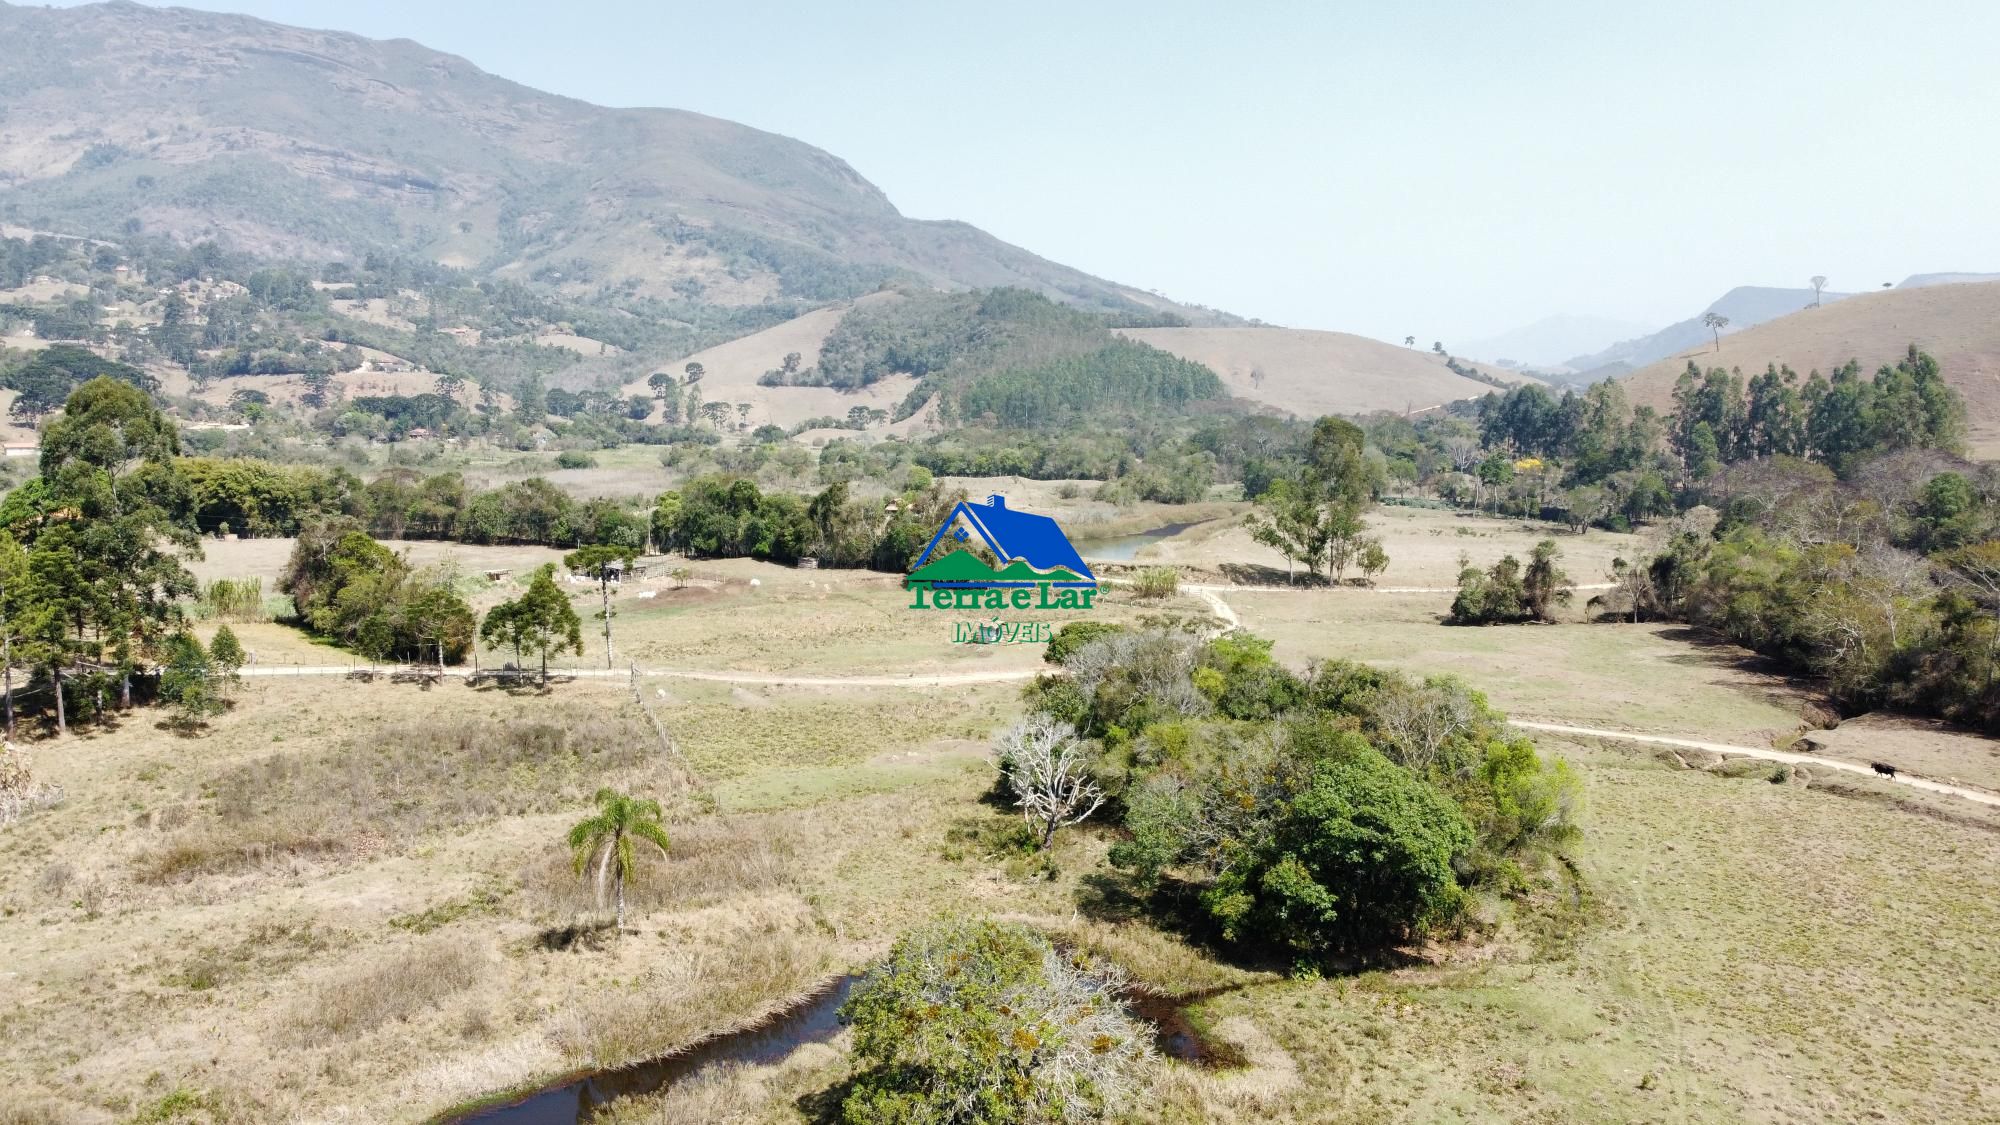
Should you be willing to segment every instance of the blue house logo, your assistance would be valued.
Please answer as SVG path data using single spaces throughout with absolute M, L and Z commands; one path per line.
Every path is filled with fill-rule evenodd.
M 1010 508 L 1003 496 L 993 495 L 984 503 L 962 501 L 957 504 L 917 560 L 904 584 L 916 594 L 911 608 L 1016 609 L 1089 609 L 1098 585 L 1095 577 L 1053 518 Z M 991 564 L 970 548 L 975 542 L 987 550 L 998 565 Z

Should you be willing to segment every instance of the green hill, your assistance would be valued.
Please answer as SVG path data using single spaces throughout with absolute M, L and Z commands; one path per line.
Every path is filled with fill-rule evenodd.
M 1085 580 L 1074 572 L 1064 567 L 1058 567 L 1046 572 L 1037 571 L 1024 560 L 1015 560 L 997 573 L 996 578 L 1002 581 L 1075 582 Z
M 970 551 L 957 549 L 933 560 L 906 577 L 908 583 L 933 582 L 1069 582 L 1084 581 L 1081 577 L 1067 568 L 1059 567 L 1047 572 L 1037 571 L 1024 560 L 1016 560 L 997 572 Z
M 955 550 L 936 558 L 907 577 L 906 582 L 957 582 L 992 581 L 998 577 L 990 567 L 970 551 Z

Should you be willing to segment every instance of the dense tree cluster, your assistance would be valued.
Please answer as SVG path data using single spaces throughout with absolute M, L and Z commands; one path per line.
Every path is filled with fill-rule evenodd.
M 1447 618 L 1451 624 L 1472 625 L 1555 621 L 1554 608 L 1571 602 L 1573 591 L 1569 576 L 1556 566 L 1562 552 L 1554 540 L 1543 540 L 1535 546 L 1525 571 L 1514 555 L 1507 555 L 1485 571 L 1473 565 L 1462 566 L 1458 581 L 1458 589 Z
M 809 555 L 830 566 L 867 567 L 893 572 L 906 571 L 965 492 L 914 480 L 890 513 L 883 501 L 865 502 L 852 497 L 843 480 L 810 497 L 761 490 L 751 479 L 718 475 L 698 478 L 659 497 L 651 519 L 654 541 L 662 549 L 680 550 L 697 557 L 749 557 L 787 563 Z
M 824 343 L 816 366 L 803 367 L 794 356 L 759 380 L 769 385 L 809 385 L 852 389 L 868 386 L 891 374 L 911 374 L 922 379 L 898 412 L 905 417 L 930 405 L 943 417 L 1014 429 L 1065 427 L 1094 415 L 1128 416 L 1151 411 L 1184 412 L 1191 404 L 1224 397 L 1220 380 L 1207 368 L 1113 334 L 1106 319 L 1022 289 L 1000 288 L 966 293 L 910 292 L 850 309 Z
M 157 389 L 157 380 L 142 371 L 123 363 L 104 359 L 84 348 L 66 345 L 58 345 L 32 353 L 23 363 L 6 369 L 0 377 L 0 385 L 18 393 L 9 410 L 14 416 L 31 421 L 62 407 L 76 389 L 89 380 L 100 376 L 115 379 L 150 393 Z
M 2000 471 L 1991 464 L 1976 467 L 1934 452 L 1918 449 L 1851 467 L 1846 480 L 1837 479 L 1827 468 L 1783 457 L 1720 471 L 1704 493 L 1716 508 L 1700 507 L 1662 527 L 1656 550 L 1644 557 L 1619 561 L 1616 592 L 1598 603 L 1612 617 L 1679 619 L 1712 628 L 1739 643 L 1825 677 L 1834 700 L 1850 711 L 1892 706 L 2000 732 Z
M 280 589 L 293 597 L 299 618 L 311 630 L 336 641 L 371 659 L 450 664 L 460 663 L 472 648 L 477 618 L 457 589 L 457 575 L 447 567 L 416 568 L 402 555 L 378 544 L 353 521 L 331 520 L 302 530 L 280 580 Z
M 179 470 L 176 430 L 139 387 L 100 376 L 74 389 L 61 414 L 44 428 L 40 476 L 12 491 L 0 505 L 0 664 L 4 664 L 6 718 L 10 731 L 15 719 L 14 672 L 17 662 L 30 670 L 63 731 L 73 718 L 103 714 L 115 690 L 118 706 L 132 705 L 134 677 L 156 660 L 185 625 L 180 600 L 194 594 L 194 583 L 181 558 L 197 553 L 192 528 L 186 521 L 188 483 Z
M 1512 893 L 1546 872 L 1546 857 L 1573 834 L 1579 787 L 1562 763 L 1543 764 L 1529 743 L 1512 738 L 1481 696 L 1449 677 L 1417 680 L 1351 663 L 1324 663 L 1302 677 L 1272 660 L 1269 642 L 1238 632 L 1208 641 L 1186 632 L 1092 628 L 1060 633 L 1050 652 L 1067 674 L 1042 678 L 1030 690 L 1031 705 L 1102 748 L 1099 775 L 1130 835 L 1111 856 L 1157 894 L 1190 894 L 1218 938 L 1237 945 L 1313 960 L 1334 952 L 1366 952 L 1455 923 L 1475 890 Z

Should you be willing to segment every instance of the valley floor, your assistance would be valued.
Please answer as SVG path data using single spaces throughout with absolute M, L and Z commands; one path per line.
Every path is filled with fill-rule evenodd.
M 988 739 L 1019 710 L 1017 681 L 883 686 L 885 674 L 1032 673 L 1040 648 L 951 645 L 944 618 L 907 610 L 892 577 L 731 564 L 711 568 L 712 584 L 618 602 L 619 661 L 784 678 L 873 677 L 837 687 L 647 678 L 638 694 L 672 732 L 672 750 L 657 743 L 627 682 L 583 678 L 536 690 L 275 676 L 247 679 L 209 733 L 177 738 L 140 710 L 114 728 L 29 745 L 30 767 L 67 799 L 0 832 L 0 1121 L 417 1121 L 493 1092 L 658 1053 L 750 1019 L 834 974 L 866 966 L 911 922 L 947 910 L 1028 919 L 1122 962 L 1141 979 L 1177 993 L 1238 984 L 1197 1009 L 1203 1023 L 1250 1060 L 1235 1071 L 1157 1062 L 1140 1121 L 1618 1120 L 1983 1120 L 2000 1109 L 2000 814 L 1950 797 L 1824 770 L 1666 754 L 1660 747 L 1538 734 L 1543 751 L 1568 757 L 1587 786 L 1578 897 L 1495 925 L 1480 945 L 1421 950 L 1405 965 L 1305 981 L 1218 960 L 1133 915 L 1105 872 L 1106 829 L 1066 833 L 1046 880 L 995 844 L 1014 817 L 980 800 L 992 782 Z M 1449 629 L 1435 620 L 1449 596 L 1325 591 L 1215 594 L 1288 663 L 1340 656 L 1465 677 L 1515 718 L 1753 746 L 1790 740 L 1807 690 L 1740 651 L 1655 624 Z M 674 855 L 643 866 L 625 936 L 612 940 L 570 870 L 562 836 L 601 784 L 666 798 Z M 770 1065 L 712 1074 L 616 1110 L 618 1121 L 787 1120 L 846 1075 L 844 1038 Z M 1927 732 L 1921 772 L 1974 775 L 1991 742 Z M 1102 616 L 1119 621 L 1162 611 L 1208 620 L 1214 603 L 1192 590 L 1158 607 L 1111 590 Z M 270 625 L 242 628 L 251 647 L 331 664 L 346 658 Z

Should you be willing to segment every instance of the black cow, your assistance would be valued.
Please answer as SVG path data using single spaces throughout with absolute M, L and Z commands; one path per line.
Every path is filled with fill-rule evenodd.
M 1871 762 L 1872 769 L 1879 775 L 1894 779 L 1898 772 L 1897 767 L 1883 762 Z

